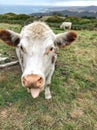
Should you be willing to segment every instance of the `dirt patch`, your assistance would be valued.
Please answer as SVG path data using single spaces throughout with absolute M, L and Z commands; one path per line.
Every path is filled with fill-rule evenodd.
M 0 81 L 6 80 L 6 76 L 5 75 L 1 75 L 0 73 Z
M 16 65 L 7 67 L 6 67 L 2 69 L 0 69 L 0 80 L 3 80 L 6 76 L 7 75 L 3 76 L 5 75 L 2 76 L 2 73 L 6 73 L 8 75 L 10 73 L 18 74 L 16 73 L 21 72 L 21 69 L 19 64 Z
M 70 115 L 72 118 L 76 118 L 80 117 L 84 114 L 82 110 L 80 108 L 76 107 L 70 114 Z
M 3 118 L 7 118 L 8 116 L 7 110 L 6 109 L 0 112 L 1 117 L 0 115 L 0 117 Z

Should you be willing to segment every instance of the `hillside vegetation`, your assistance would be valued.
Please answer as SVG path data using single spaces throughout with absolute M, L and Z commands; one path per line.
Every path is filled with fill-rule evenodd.
M 74 44 L 67 48 L 62 49 L 58 51 L 58 59 L 56 65 L 56 69 L 52 79 L 51 90 L 52 96 L 52 100 L 44 100 L 44 93 L 41 93 L 37 99 L 33 99 L 24 87 L 22 87 L 20 79 L 21 75 L 21 69 L 18 65 L 0 70 L 0 130 L 97 130 L 97 31 L 80 30 L 82 31 L 76 31 L 77 35 L 78 33 L 78 38 Z M 9 47 L 0 40 L 0 52 L 4 56 L 8 56 L 14 60 L 16 57 L 14 48 Z M 0 24 L 0 27 L 15 30 L 13 31 L 19 32 L 22 26 L 15 24 L 17 25 L 5 24 Z M 56 33 L 63 32 L 57 28 L 53 27 L 54 32 Z
M 59 28 L 62 22 L 72 22 L 72 29 L 79 30 L 86 29 L 91 30 L 95 30 L 93 29 L 97 30 L 97 19 L 94 17 L 84 17 L 82 18 L 71 16 L 62 17 L 64 16 L 58 16 L 57 12 L 56 15 L 52 16 L 33 16 L 22 14 L 6 13 L 8 14 L 1 14 L 0 17 L 0 23 L 8 23 L 15 24 L 19 24 L 23 26 L 32 22 L 38 20 L 46 22 L 51 26 L 53 27 L 57 27 Z

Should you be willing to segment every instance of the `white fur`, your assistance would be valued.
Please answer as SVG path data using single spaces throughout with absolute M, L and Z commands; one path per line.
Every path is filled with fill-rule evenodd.
M 51 88 L 47 87 L 45 89 L 45 99 L 51 99 L 52 96 L 51 95 L 50 89 Z
M 51 77 L 55 69 L 55 63 L 53 63 L 52 65 L 51 60 L 53 54 L 52 52 L 50 53 L 51 54 L 45 55 L 46 48 L 52 47 L 56 47 L 54 45 L 55 34 L 52 31 L 46 24 L 37 22 L 35 22 L 23 28 L 22 33 L 21 31 L 21 36 L 22 38 L 19 44 L 17 50 L 16 48 L 17 55 L 19 59 L 20 64 L 23 72 L 22 77 L 29 74 L 37 74 L 43 77 L 44 81 L 44 82 L 43 89 L 45 85 L 47 85 L 51 83 Z M 47 87 L 45 87 L 45 97 L 46 99 L 50 99 L 51 98 L 50 89 Z M 25 51 L 23 53 L 22 50 L 20 48 L 22 46 Z M 21 57 L 23 57 L 23 64 L 21 58 Z
M 72 23 L 70 22 L 63 22 L 60 27 L 62 29 L 68 29 L 66 28 L 71 29 Z
M 15 32 L 8 30 L 8 32 L 10 32 L 12 40 L 13 42 L 18 37 L 20 38 L 20 42 L 17 47 L 16 50 L 17 55 L 20 63 L 21 67 L 23 73 L 21 78 L 22 80 L 22 77 L 27 75 L 30 74 L 36 74 L 42 76 L 44 83 L 42 87 L 42 91 L 45 87 L 45 97 L 46 99 L 50 99 L 51 97 L 50 88 L 48 86 L 51 82 L 51 78 L 55 69 L 55 63 L 57 56 L 55 52 L 53 51 L 51 51 L 47 54 L 45 53 L 47 49 L 51 47 L 55 48 L 54 42 L 57 40 L 65 42 L 62 40 L 68 35 L 64 33 L 64 37 L 63 38 L 63 34 L 61 35 L 55 35 L 51 29 L 45 23 L 39 22 L 35 22 L 33 23 L 28 25 L 23 28 L 20 34 L 15 33 Z M 53 55 L 55 57 L 55 61 L 53 63 L 52 60 Z M 23 82 L 22 85 L 24 86 Z M 22 46 L 23 50 L 21 48 Z

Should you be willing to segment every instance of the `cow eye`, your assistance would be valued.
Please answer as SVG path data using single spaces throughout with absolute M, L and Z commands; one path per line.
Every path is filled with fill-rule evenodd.
M 50 50 L 51 51 L 55 48 L 51 47 Z
M 23 47 L 21 46 L 20 47 L 20 48 L 23 52 Z
M 54 50 L 54 47 L 48 47 L 46 50 L 45 54 L 47 55 Z

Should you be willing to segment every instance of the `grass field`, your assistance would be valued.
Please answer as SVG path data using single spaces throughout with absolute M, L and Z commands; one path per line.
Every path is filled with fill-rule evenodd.
M 58 57 L 56 65 L 56 70 L 53 76 L 52 81 L 51 87 L 52 99 L 50 100 L 44 100 L 44 93 L 41 93 L 37 99 L 33 99 L 29 93 L 27 93 L 26 89 L 22 87 L 20 79 L 21 75 L 21 71 L 19 65 L 13 66 L 0 70 L 0 130 L 97 130 L 97 31 L 92 31 L 83 30 L 81 31 L 76 31 L 78 38 L 74 44 L 67 48 L 58 51 Z M 7 46 L 0 40 L 0 52 L 5 56 L 9 56 L 11 60 L 16 60 L 15 49 Z M 18 32 L 22 28 L 18 25 L 0 24 L 0 28 L 7 28 L 12 29 Z M 56 33 L 61 32 L 60 30 L 53 28 Z

